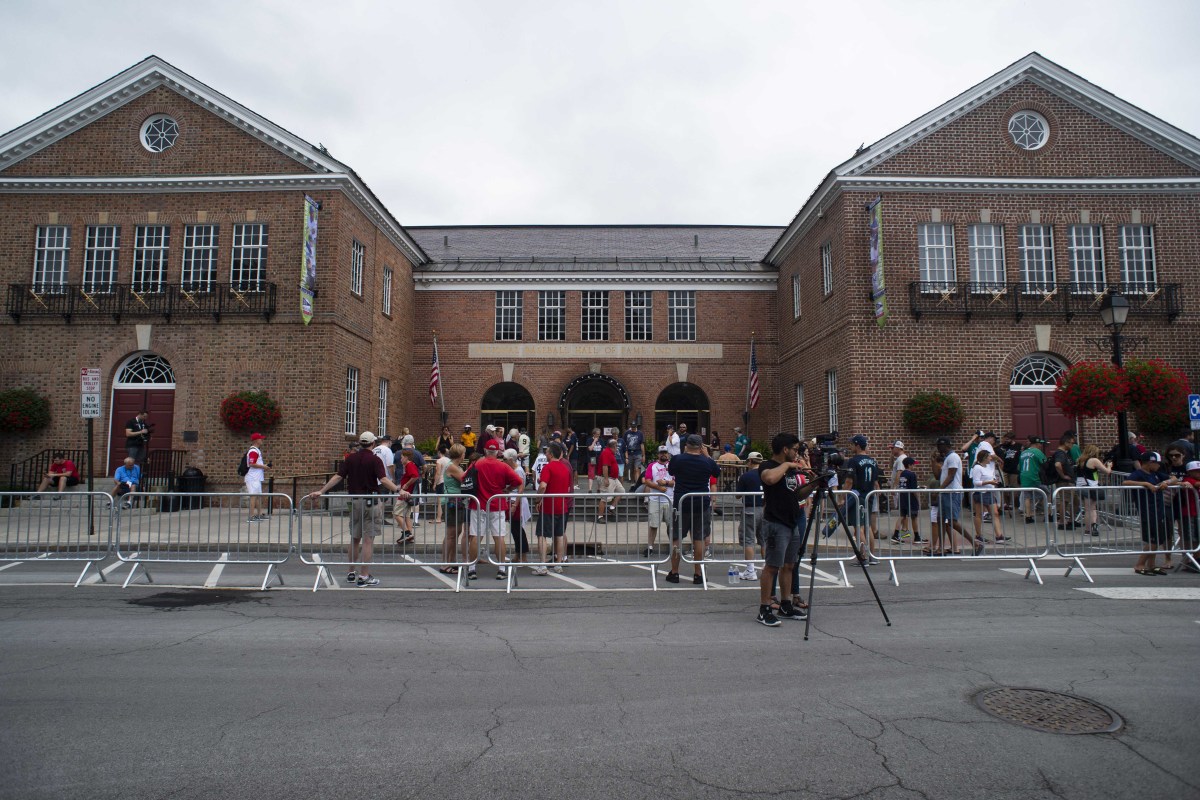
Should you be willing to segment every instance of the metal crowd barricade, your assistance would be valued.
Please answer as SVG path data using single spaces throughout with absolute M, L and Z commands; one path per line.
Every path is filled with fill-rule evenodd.
M 1054 547 L 1056 554 L 1073 562 L 1066 568 L 1065 578 L 1077 568 L 1089 582 L 1095 582 L 1081 560 L 1086 557 L 1109 556 L 1139 556 L 1145 553 L 1179 556 L 1181 565 L 1186 561 L 1199 570 L 1197 555 L 1200 551 L 1200 519 L 1186 511 L 1200 508 L 1200 495 L 1191 485 L 1163 489 L 1162 517 L 1151 511 L 1155 506 L 1154 499 L 1144 487 L 1101 485 L 1094 487 L 1064 486 L 1054 490 L 1054 502 L 1083 509 L 1083 523 L 1075 526 L 1073 519 L 1067 528 L 1055 528 Z M 1144 526 L 1142 504 L 1147 505 Z M 1152 521 L 1156 518 L 1162 519 L 1157 525 Z
M 653 548 L 647 542 L 651 510 L 647 502 L 660 502 L 648 493 L 580 493 L 557 494 L 515 493 L 491 497 L 485 509 L 472 516 L 472 530 L 487 561 L 505 579 L 506 593 L 519 587 L 518 568 L 532 568 L 539 577 L 553 575 L 567 582 L 573 582 L 563 571 L 583 566 L 614 565 L 645 569 L 650 573 L 652 589 L 657 590 L 657 570 L 669 560 L 671 551 L 669 512 L 666 519 L 656 518 L 659 523 Z M 528 501 L 529 514 L 520 525 L 529 548 L 524 547 L 519 533 L 514 537 L 512 517 L 502 507 L 518 505 L 522 499 Z M 498 552 L 494 535 L 498 525 L 504 536 L 504 552 Z M 554 543 L 562 540 L 557 551 Z M 553 536 L 560 529 L 563 536 Z
M 260 588 L 266 590 L 273 574 L 283 585 L 283 579 L 276 568 L 289 558 L 293 541 L 291 499 L 285 494 L 211 493 L 153 493 L 133 492 L 123 496 L 115 514 L 114 547 L 117 559 L 134 564 L 122 586 L 127 587 L 140 570 L 151 584 L 153 579 L 147 567 L 149 563 L 165 563 L 262 565 L 267 568 Z M 252 497 L 260 500 L 259 519 L 251 519 L 249 504 Z
M 360 551 L 352 558 L 353 533 L 375 531 L 369 567 L 415 567 L 429 574 L 456 592 L 468 587 L 465 570 L 472 565 L 468 552 L 467 525 L 471 510 L 478 508 L 478 500 L 472 495 L 416 494 L 409 501 L 399 500 L 392 495 L 354 495 L 334 493 L 314 499 L 307 495 L 300 497 L 297 519 L 297 548 L 302 564 L 318 567 L 313 586 L 314 593 L 324 583 L 328 589 L 340 585 L 330 568 L 358 573 L 365 562 Z M 419 523 L 412 525 L 412 538 L 406 537 L 401 518 L 415 508 L 422 508 Z M 441 505 L 440 521 L 436 510 Z
M 880 512 L 877 523 L 879 539 L 871 541 L 871 550 L 878 558 L 893 561 L 950 557 L 1024 561 L 1027 565 L 1025 577 L 1032 575 L 1042 584 L 1036 561 L 1048 555 L 1052 547 L 1046 520 L 1037 518 L 1037 500 L 1045 509 L 1049 500 L 1041 488 L 1029 489 L 993 487 L 957 490 L 943 489 L 893 489 L 873 491 L 868 494 L 868 502 L 875 496 L 890 495 L 896 501 L 880 505 L 887 510 Z M 943 524 L 945 509 L 953 506 L 955 494 L 962 497 L 958 520 L 959 528 L 947 531 Z M 1023 500 L 1030 500 L 1035 515 L 1033 523 L 1025 523 Z M 908 521 L 909 536 L 902 535 L 899 543 L 892 538 L 905 517 Z M 993 502 L 990 507 L 982 502 L 989 493 Z M 975 556 L 976 546 L 982 540 L 983 551 Z M 980 510 L 977 529 L 975 511 L 977 506 Z
M 69 491 L 65 492 L 0 492 L 0 562 L 67 561 L 84 562 L 83 568 L 74 585 L 79 587 L 92 567 L 106 559 L 111 551 L 111 531 L 112 497 L 104 492 Z M 106 581 L 105 575 L 98 569 L 99 580 Z

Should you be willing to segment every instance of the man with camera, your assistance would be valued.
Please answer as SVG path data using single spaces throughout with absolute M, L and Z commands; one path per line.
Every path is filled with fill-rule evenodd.
M 806 613 L 789 600 L 781 601 L 778 616 L 771 610 L 771 593 L 777 577 L 780 587 L 790 586 L 802 543 L 803 532 L 800 527 L 801 512 L 800 503 L 820 485 L 814 480 L 805 480 L 805 466 L 800 459 L 800 438 L 794 434 L 780 432 L 772 441 L 772 458 L 761 463 L 758 468 L 763 490 L 763 509 L 764 567 L 760 575 L 760 605 L 756 621 L 768 627 L 780 626 L 780 619 L 803 620 L 807 618 Z M 807 477 L 816 478 L 810 471 Z
M 144 463 L 147 450 L 147 443 L 154 427 L 145 422 L 148 416 L 147 410 L 142 410 L 127 422 L 125 428 L 127 455 L 140 465 Z

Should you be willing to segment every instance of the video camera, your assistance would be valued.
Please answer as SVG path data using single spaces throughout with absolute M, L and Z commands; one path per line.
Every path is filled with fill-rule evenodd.
M 809 460 L 813 470 L 819 475 L 834 471 L 839 471 L 844 463 L 844 458 L 836 443 L 838 436 L 837 430 L 830 433 L 818 435 L 813 438 L 809 447 Z

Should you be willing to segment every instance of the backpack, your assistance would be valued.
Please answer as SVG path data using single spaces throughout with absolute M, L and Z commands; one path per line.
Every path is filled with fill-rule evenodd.
M 1050 486 L 1059 483 L 1061 479 L 1055 466 L 1056 463 L 1052 455 L 1046 458 L 1040 469 L 1040 477 L 1042 484 Z
M 248 451 L 245 451 L 241 457 L 237 470 L 238 475 L 243 477 L 247 475 L 249 470 L 248 455 Z

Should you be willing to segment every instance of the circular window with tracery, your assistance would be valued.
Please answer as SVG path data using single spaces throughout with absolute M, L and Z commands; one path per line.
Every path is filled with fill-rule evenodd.
M 146 120 L 141 129 L 141 141 L 143 146 L 151 152 L 157 153 L 166 150 L 175 144 L 179 134 L 178 123 L 172 118 L 165 115 L 155 115 Z
M 1049 139 L 1049 124 L 1045 118 L 1038 113 L 1028 110 L 1021 110 L 1011 116 L 1008 123 L 1008 132 L 1014 144 L 1023 149 L 1031 151 L 1039 149 L 1045 145 Z
M 1024 358 L 1015 365 L 1009 382 L 1011 388 L 1052 388 L 1056 385 L 1058 377 L 1065 371 L 1066 365 L 1058 359 L 1048 354 L 1035 353 Z

